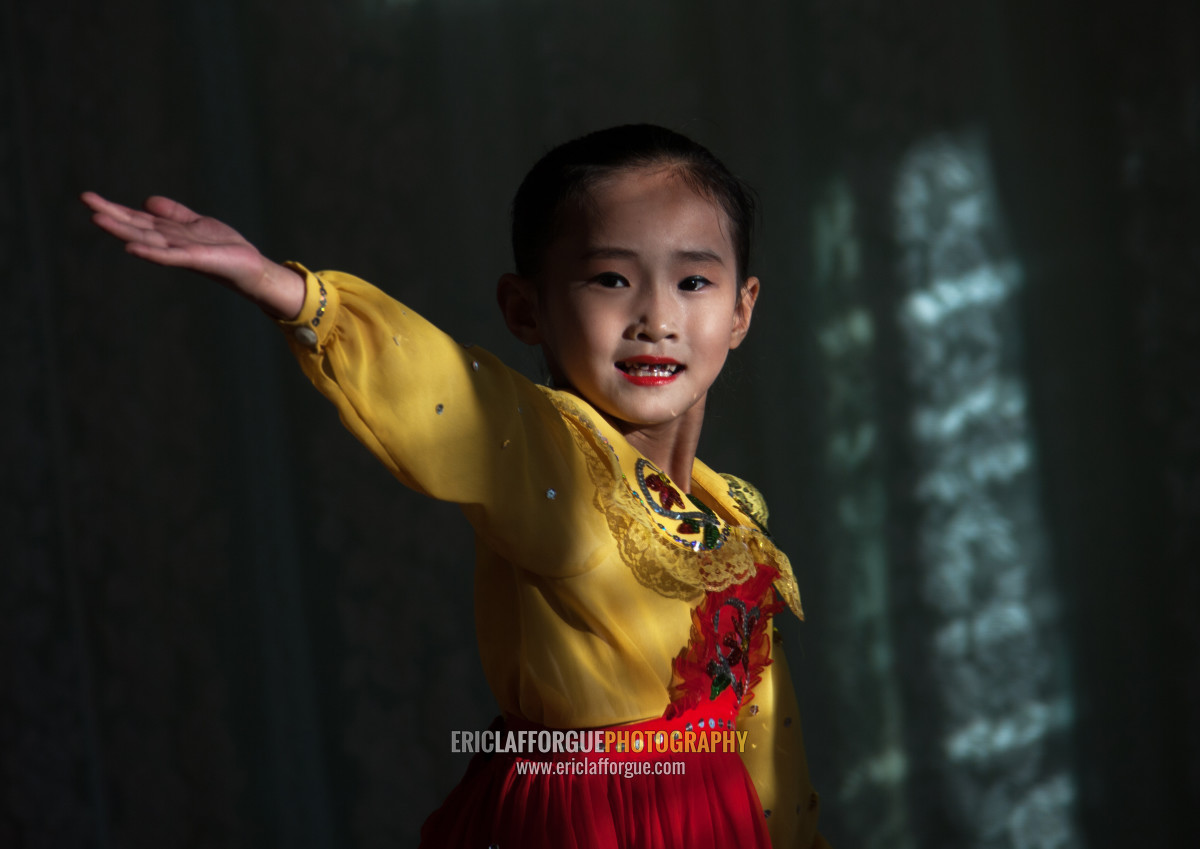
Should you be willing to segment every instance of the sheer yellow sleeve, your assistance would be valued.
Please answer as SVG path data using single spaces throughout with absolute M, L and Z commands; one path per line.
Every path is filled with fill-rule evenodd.
M 766 668 L 750 703 L 742 708 L 737 727 L 747 732 L 743 760 L 754 782 L 767 817 L 773 846 L 777 849 L 828 849 L 828 845 L 817 831 L 820 802 L 809 777 L 798 707 L 782 644 L 776 634 L 772 642 L 772 663 Z
M 295 263 L 288 265 L 306 277 L 305 306 L 295 319 L 281 323 L 303 370 L 319 391 L 334 403 L 345 426 L 405 485 L 431 497 L 459 504 L 486 545 L 502 557 L 537 569 L 537 563 L 555 564 L 553 574 L 563 576 L 565 563 L 587 568 L 577 554 L 594 526 L 597 546 L 607 532 L 591 503 L 591 491 L 576 492 L 569 482 L 588 480 L 585 462 L 561 416 L 538 387 L 482 349 L 464 347 L 410 309 L 367 282 L 342 272 L 326 271 L 315 274 Z M 537 542 L 536 556 L 528 551 L 531 539 Z

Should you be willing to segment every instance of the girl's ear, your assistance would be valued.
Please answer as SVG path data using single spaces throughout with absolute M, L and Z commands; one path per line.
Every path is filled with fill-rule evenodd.
M 537 292 L 534 283 L 527 278 L 511 273 L 506 273 L 500 277 L 497 286 L 497 300 L 507 326 L 514 336 L 527 344 L 539 344 L 543 341 L 537 318 Z
M 760 283 L 757 277 L 747 278 L 738 295 L 739 300 L 734 312 L 734 322 L 731 334 L 730 350 L 737 348 L 745 338 L 748 332 L 754 307 L 760 290 Z

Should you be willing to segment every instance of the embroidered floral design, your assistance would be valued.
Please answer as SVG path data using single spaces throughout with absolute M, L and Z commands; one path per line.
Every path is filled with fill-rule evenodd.
M 716 633 L 721 634 L 721 618 L 726 608 L 733 608 L 731 627 L 715 647 L 716 657 L 708 662 L 706 670 L 712 681 L 710 699 L 715 700 L 724 689 L 732 685 L 739 703 L 744 694 L 748 671 L 751 635 L 761 616 L 761 608 L 757 605 L 749 608 L 741 599 L 731 598 L 724 601 L 721 609 L 713 613 L 713 628 Z M 735 668 L 743 673 L 740 679 L 735 674 Z M 722 649 L 722 645 L 730 650 L 727 655 Z
M 659 503 L 665 510 L 669 511 L 677 504 L 681 509 L 684 504 L 681 496 L 666 480 L 657 474 L 644 476 L 644 485 L 648 490 L 658 493 Z M 646 461 L 639 460 L 638 464 L 640 469 Z M 649 491 L 646 494 L 649 501 Z
M 635 475 L 645 504 L 657 514 L 680 522 L 675 533 L 687 536 L 702 534 L 701 541 L 683 540 L 673 536 L 675 540 L 696 550 L 710 550 L 720 548 L 725 536 L 721 521 L 713 510 L 690 493 L 687 498 L 697 510 L 685 513 L 682 508 L 686 506 L 683 496 L 670 484 L 669 480 L 646 459 L 640 457 L 635 464 Z M 659 495 L 656 502 L 651 492 Z M 673 510 L 677 505 L 681 510 Z
M 674 660 L 671 687 L 671 703 L 664 717 L 669 719 L 696 707 L 706 699 L 712 703 L 723 699 L 735 715 L 744 702 L 750 699 L 763 671 L 770 662 L 769 621 L 786 605 L 777 599 L 772 585 L 779 573 L 769 565 L 759 563 L 757 571 L 749 580 L 721 591 L 710 591 L 692 613 L 692 625 L 689 643 Z

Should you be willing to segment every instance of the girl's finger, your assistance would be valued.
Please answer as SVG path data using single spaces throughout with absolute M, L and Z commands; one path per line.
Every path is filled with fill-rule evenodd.
M 150 244 L 167 245 L 166 237 L 151 227 L 142 226 L 141 222 L 126 220 L 116 217 L 106 212 L 97 212 L 93 217 L 93 222 L 102 229 L 114 236 L 127 242 L 134 242 Z
M 133 223 L 138 222 L 147 226 L 152 217 L 148 214 L 108 200 L 92 192 L 85 192 L 80 196 L 84 203 L 95 212 L 99 214 L 105 214 L 116 220 Z
M 161 196 L 150 196 L 144 203 L 145 209 L 153 214 L 175 222 L 184 223 L 195 221 L 201 217 L 184 205 L 169 198 Z

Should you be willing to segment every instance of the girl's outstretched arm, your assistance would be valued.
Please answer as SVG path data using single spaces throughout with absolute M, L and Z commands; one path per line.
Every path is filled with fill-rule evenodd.
M 190 269 L 215 279 L 255 303 L 272 317 L 290 319 L 299 314 L 305 298 L 305 283 L 297 273 L 264 257 L 253 245 L 232 228 L 216 219 L 199 215 L 178 202 L 159 196 L 149 197 L 140 211 L 110 201 L 92 192 L 84 192 L 80 199 L 94 212 L 93 223 L 124 242 L 129 253 L 160 265 Z

